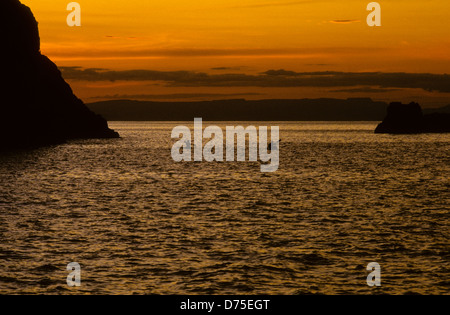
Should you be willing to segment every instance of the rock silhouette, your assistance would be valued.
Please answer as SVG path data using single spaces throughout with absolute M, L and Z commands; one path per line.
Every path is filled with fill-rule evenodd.
M 375 130 L 375 133 L 405 134 L 428 133 L 443 133 L 450 132 L 450 114 L 446 113 L 432 113 L 424 115 L 419 104 L 415 103 L 405 104 L 395 102 L 390 104 L 387 110 L 387 115 L 381 124 L 379 124 Z
M 16 0 L 0 0 L 0 38 L 1 46 L 0 53 L 1 73 L 2 79 L 0 85 L 0 150 L 9 150 L 15 148 L 25 148 L 62 143 L 70 139 L 91 138 L 115 138 L 119 137 L 118 133 L 108 128 L 106 120 L 88 109 L 81 100 L 74 95 L 70 87 L 63 79 L 60 72 L 54 63 L 40 52 L 40 42 L 38 24 L 29 8 Z

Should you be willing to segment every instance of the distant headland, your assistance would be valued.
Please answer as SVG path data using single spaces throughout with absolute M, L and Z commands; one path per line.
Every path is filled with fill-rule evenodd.
M 375 130 L 375 133 L 406 134 L 429 133 L 446 133 L 450 132 L 450 113 L 446 112 L 439 112 L 424 114 L 420 105 L 416 103 L 404 104 L 396 102 L 395 103 L 391 103 L 387 109 L 387 115 L 383 121 L 379 124 Z
M 40 42 L 38 24 L 29 8 L 16 0 L 1 0 L 0 5 L 0 24 L 1 42 L 0 59 L 2 71 L 2 83 L 0 87 L 0 151 L 6 151 L 16 148 L 28 148 L 61 143 L 71 139 L 88 138 L 115 138 L 119 137 L 118 133 L 108 128 L 106 120 L 86 107 L 83 102 L 74 95 L 70 87 L 63 79 L 60 72 L 55 64 L 40 52 Z

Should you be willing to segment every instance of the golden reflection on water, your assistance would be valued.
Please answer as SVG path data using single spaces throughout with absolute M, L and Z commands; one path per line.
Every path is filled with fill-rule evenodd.
M 170 130 L 179 123 L 114 123 L 110 125 L 121 133 L 123 139 L 76 141 L 65 145 L 0 156 L 0 179 L 2 190 L 0 197 L 0 293 L 185 294 L 332 294 L 411 293 L 436 294 L 449 293 L 450 254 L 448 221 L 449 199 L 449 135 L 390 136 L 373 134 L 374 123 L 279 123 L 281 132 L 280 167 L 276 173 L 260 173 L 258 162 L 174 163 L 170 156 Z M 74 260 L 82 266 L 82 287 L 69 289 L 65 282 L 67 276 L 66 265 Z M 380 263 L 382 270 L 382 287 L 372 289 L 366 285 L 367 264 L 373 261 Z

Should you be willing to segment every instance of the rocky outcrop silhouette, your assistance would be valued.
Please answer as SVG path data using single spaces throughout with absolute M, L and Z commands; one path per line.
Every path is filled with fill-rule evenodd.
M 381 123 L 375 128 L 375 133 L 406 134 L 429 133 L 445 133 L 450 132 L 450 114 L 446 113 L 432 113 L 424 115 L 419 104 L 415 103 L 405 104 L 394 102 L 389 105 L 387 109 L 387 115 Z
M 71 88 L 63 79 L 60 72 L 55 64 L 40 52 L 40 42 L 38 24 L 29 8 L 16 0 L 0 0 L 0 59 L 2 79 L 0 85 L 0 151 L 16 148 L 26 148 L 61 143 L 71 139 L 90 138 L 115 138 L 119 137 L 118 133 L 108 128 L 106 120 L 88 109 L 81 100 L 74 95 Z

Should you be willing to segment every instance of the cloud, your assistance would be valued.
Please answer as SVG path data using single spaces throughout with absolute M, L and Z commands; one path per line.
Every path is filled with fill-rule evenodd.
M 227 94 L 205 93 L 178 93 L 176 94 L 137 94 L 133 95 L 129 94 L 119 94 L 98 96 L 90 97 L 90 99 L 130 99 L 153 100 L 180 99 L 188 99 L 211 98 L 225 98 L 236 97 L 251 96 L 255 96 L 266 95 L 261 93 L 233 93 Z
M 385 88 L 376 88 L 368 87 L 366 88 L 356 88 L 348 89 L 330 90 L 329 92 L 348 93 L 384 93 L 398 91 L 401 89 Z
M 352 55 L 361 54 L 363 55 L 377 53 L 387 53 L 388 48 L 382 47 L 330 47 L 326 47 L 278 48 L 254 48 L 232 49 L 214 49 L 216 48 L 196 49 L 188 48 L 158 49 L 136 48 L 134 49 L 105 47 L 101 45 L 94 47 L 91 46 L 87 47 L 83 46 L 69 50 L 62 49 L 63 47 L 57 45 L 46 49 L 46 54 L 56 58 L 72 58 L 95 59 L 114 58 L 118 59 L 123 58 L 132 59 L 139 58 L 181 58 L 226 57 L 272 57 L 277 56 L 281 57 L 285 56 L 294 57 L 292 56 L 305 57 L 319 56 L 323 58 L 326 55 L 334 56 L 337 54 L 345 54 Z
M 249 4 L 245 5 L 233 6 L 232 8 L 244 9 L 245 8 L 259 8 L 272 7 L 289 6 L 300 5 L 314 3 L 314 1 L 291 1 L 289 2 L 269 2 L 256 4 Z
M 242 69 L 244 67 L 213 67 L 215 68 L 211 68 L 211 70 L 218 71 L 223 71 L 236 70 L 238 71 Z
M 140 39 L 137 37 L 130 36 L 126 37 L 116 36 L 110 35 L 105 35 L 105 38 L 116 39 L 131 39 L 129 40 Z
M 332 64 L 318 63 L 316 64 L 306 64 L 306 66 L 332 66 Z
M 333 20 L 329 21 L 330 23 L 339 24 L 348 24 L 362 22 L 359 20 L 349 20 L 343 19 L 345 20 Z
M 92 69 L 83 69 L 76 67 L 60 67 L 65 79 L 89 81 L 158 81 L 174 87 L 313 87 L 344 87 L 377 86 L 381 88 L 413 88 L 446 93 L 450 93 L 450 75 L 445 74 L 413 73 L 355 72 L 340 72 L 332 71 L 310 72 L 299 72 L 284 70 L 271 70 L 255 75 L 233 73 L 211 74 L 202 72 L 184 71 L 129 70 L 119 71 Z
M 283 69 L 279 69 L 281 70 L 269 70 L 263 73 L 264 74 L 272 76 L 296 76 L 297 74 L 296 72 L 292 71 L 287 71 Z

